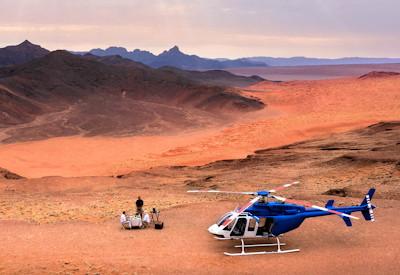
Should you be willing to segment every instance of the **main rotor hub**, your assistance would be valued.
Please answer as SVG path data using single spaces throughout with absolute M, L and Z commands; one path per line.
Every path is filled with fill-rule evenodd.
M 263 190 L 259 191 L 257 193 L 258 196 L 267 197 L 269 196 L 270 192 Z

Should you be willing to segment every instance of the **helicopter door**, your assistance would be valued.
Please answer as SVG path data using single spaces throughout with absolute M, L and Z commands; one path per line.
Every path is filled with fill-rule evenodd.
M 244 235 L 244 237 L 255 237 L 258 228 L 258 224 L 256 220 L 257 219 L 251 218 L 253 217 L 248 217 L 248 221 L 246 231 Z
M 240 218 L 239 217 L 231 233 L 231 236 L 242 236 L 244 235 L 247 223 L 247 219 L 243 217 Z
M 271 234 L 272 229 L 274 224 L 274 219 L 272 218 L 261 218 L 259 224 L 258 223 L 257 235 L 259 235 L 263 236 Z

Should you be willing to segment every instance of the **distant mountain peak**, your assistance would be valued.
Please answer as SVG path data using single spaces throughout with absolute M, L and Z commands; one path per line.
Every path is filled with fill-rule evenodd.
M 128 52 L 126 48 L 123 47 L 111 46 L 107 48 L 106 51 L 119 51 Z
M 17 45 L 9 46 L 0 49 L 0 67 L 3 66 L 21 64 L 29 61 L 33 59 L 42 57 L 49 53 L 49 51 L 45 49 L 38 45 L 34 44 L 27 40 L 26 40 L 21 43 Z
M 25 40 L 21 43 L 19 44 L 22 45 L 35 45 L 28 40 Z
M 160 54 L 161 55 L 184 55 L 184 53 L 180 51 L 179 47 L 175 45 L 175 46 L 171 48 L 168 50 L 167 50 Z
M 28 40 L 24 40 L 23 42 L 13 47 L 18 48 L 32 48 L 43 49 L 40 45 L 34 44 L 32 43 Z
M 127 49 L 123 47 L 120 47 L 113 46 L 109 47 L 104 51 L 112 55 L 118 55 L 123 56 L 129 53 Z
M 176 45 L 169 50 L 171 52 L 181 52 L 178 46 Z

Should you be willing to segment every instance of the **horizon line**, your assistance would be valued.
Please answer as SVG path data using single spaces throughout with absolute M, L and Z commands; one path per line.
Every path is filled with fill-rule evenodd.
M 129 48 L 126 46 L 115 46 L 115 45 L 100 47 L 93 47 L 90 49 L 81 50 L 83 49 L 74 50 L 76 49 L 59 48 L 55 48 L 47 47 L 40 43 L 31 42 L 29 39 L 25 39 L 21 42 L 16 44 L 8 44 L 0 43 L 0 49 L 10 46 L 17 46 L 27 41 L 32 44 L 39 46 L 51 52 L 59 50 L 63 50 L 76 53 L 81 52 L 89 53 L 90 51 L 95 49 L 106 50 L 113 47 L 118 48 L 123 48 L 129 52 L 133 52 L 135 50 L 146 51 L 151 53 L 157 56 L 158 55 L 175 47 L 176 47 L 183 53 L 189 55 L 194 55 L 198 56 L 202 58 L 211 59 L 230 59 L 228 60 L 251 58 L 282 58 L 286 59 L 293 58 L 298 58 L 321 59 L 328 59 L 332 60 L 339 59 L 355 58 L 368 59 L 400 59 L 400 57 L 376 56 L 338 56 L 332 57 L 316 56 L 294 55 L 283 56 L 263 55 L 257 55 L 251 56 L 251 55 L 235 57 L 211 57 L 202 55 L 195 53 L 191 53 L 181 50 L 181 47 L 176 44 L 173 46 L 163 50 L 159 51 L 157 54 L 156 51 L 149 50 L 142 48 Z

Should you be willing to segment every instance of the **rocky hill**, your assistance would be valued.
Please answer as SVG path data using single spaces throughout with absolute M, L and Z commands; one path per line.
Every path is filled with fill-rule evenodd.
M 49 51 L 43 48 L 38 45 L 33 44 L 27 40 L 18 45 L 14 46 L 8 46 L 0 49 L 0 67 L 3 66 L 13 65 L 20 64 L 33 60 L 33 59 L 42 57 L 49 53 Z
M 207 125 L 227 120 L 233 113 L 251 111 L 263 108 L 263 104 L 256 100 L 245 97 L 221 87 L 201 85 L 179 74 L 152 69 L 142 64 L 130 62 L 122 66 L 120 59 L 107 57 L 107 62 L 75 55 L 65 51 L 55 51 L 43 57 L 21 65 L 0 68 L 0 119 L 3 130 L 0 135 L 3 141 L 27 140 L 58 136 L 81 134 L 88 135 L 118 135 L 152 133 L 161 133 Z

